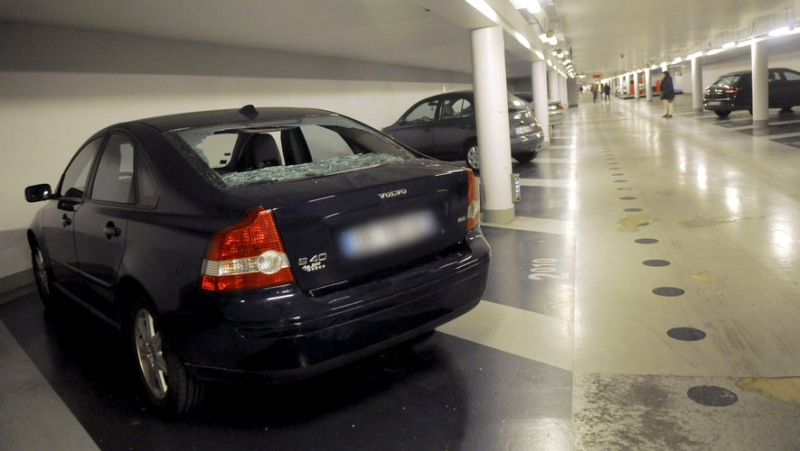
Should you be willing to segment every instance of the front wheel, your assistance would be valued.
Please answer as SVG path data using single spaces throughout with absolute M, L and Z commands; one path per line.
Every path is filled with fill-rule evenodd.
M 715 111 L 715 113 L 718 117 L 723 118 L 724 118 L 730 115 L 732 111 L 728 110 L 724 110 L 722 111 Z
M 189 373 L 179 358 L 172 353 L 153 309 L 144 303 L 141 303 L 133 309 L 130 327 L 137 364 L 142 382 L 148 397 L 153 404 L 170 414 L 177 415 L 189 412 L 199 406 L 202 400 L 204 391 L 204 383 Z
M 42 301 L 46 307 L 52 307 L 57 296 L 57 292 L 52 285 L 53 279 L 51 270 L 49 266 L 47 257 L 36 243 L 32 248 L 32 265 L 36 287 Z
M 479 170 L 480 165 L 479 156 L 479 152 L 477 142 L 473 140 L 466 144 L 465 157 L 468 167 L 476 171 Z

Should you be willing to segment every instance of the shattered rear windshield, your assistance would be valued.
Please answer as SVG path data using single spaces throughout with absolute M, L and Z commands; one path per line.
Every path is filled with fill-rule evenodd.
M 341 116 L 316 116 L 265 121 L 257 121 L 184 129 L 165 133 L 186 154 L 189 160 L 203 175 L 225 188 L 266 182 L 276 182 L 323 176 L 403 161 L 414 158 L 413 154 L 389 138 L 366 126 Z

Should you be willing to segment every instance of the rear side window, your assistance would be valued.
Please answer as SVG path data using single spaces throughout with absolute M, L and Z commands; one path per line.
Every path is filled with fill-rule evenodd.
M 323 176 L 345 171 L 403 161 L 414 158 L 413 154 L 383 134 L 353 120 L 339 116 L 312 116 L 297 118 L 291 118 L 218 125 L 167 132 L 166 136 L 182 151 L 199 172 L 211 181 L 223 187 L 231 187 L 264 182 L 276 182 Z
M 443 120 L 459 118 L 466 118 L 474 116 L 474 109 L 471 101 L 464 97 L 444 99 L 442 102 L 442 110 L 441 119 Z
M 129 204 L 135 203 L 135 194 L 133 181 L 134 171 L 134 144 L 128 137 L 118 134 L 113 134 L 109 139 L 100 159 L 92 190 L 92 199 L 102 201 Z
M 786 81 L 800 81 L 800 73 L 795 72 L 786 70 L 788 71 L 783 72 Z
M 65 172 L 59 190 L 60 195 L 64 197 L 75 198 L 83 198 L 89 175 L 95 158 L 102 144 L 103 138 L 97 138 L 86 145 L 75 156 Z

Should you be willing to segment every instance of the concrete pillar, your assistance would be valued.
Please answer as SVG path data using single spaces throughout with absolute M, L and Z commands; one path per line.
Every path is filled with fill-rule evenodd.
M 752 102 L 753 123 L 766 123 L 768 120 L 768 95 L 769 91 L 768 82 L 768 48 L 766 40 L 752 44 L 751 50 L 752 56 L 752 93 L 753 97 Z
M 652 94 L 652 87 L 651 70 L 652 69 L 648 68 L 646 69 L 645 70 L 645 86 L 646 100 L 650 103 L 653 99 Z
M 568 101 L 567 105 L 569 108 L 578 107 L 579 103 L 578 94 L 578 81 L 574 78 L 570 78 L 566 80 L 567 84 L 567 93 Z
M 472 30 L 471 35 L 473 70 L 473 83 L 475 91 L 476 123 L 479 152 L 481 182 L 484 186 L 483 209 L 483 217 L 487 222 L 506 223 L 514 221 L 515 213 L 511 189 L 511 164 L 508 103 L 504 51 L 503 31 L 500 26 Z
M 692 84 L 692 106 L 695 111 L 703 111 L 703 94 L 702 71 L 702 63 L 699 57 L 691 58 Z
M 551 69 L 547 72 L 548 80 L 548 95 L 549 99 L 558 99 L 560 94 L 559 93 L 559 83 L 558 79 L 559 75 L 555 70 Z
M 547 85 L 547 65 L 545 61 L 540 61 L 532 63 L 532 91 L 534 111 L 535 116 L 544 130 L 546 143 L 550 142 L 548 102 Z
M 637 101 L 640 97 L 639 82 L 639 78 L 640 76 L 638 71 L 634 71 L 633 74 L 633 81 L 634 97 Z

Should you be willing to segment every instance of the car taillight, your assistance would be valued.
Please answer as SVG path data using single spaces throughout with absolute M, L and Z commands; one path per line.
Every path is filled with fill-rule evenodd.
M 471 230 L 480 224 L 480 196 L 479 179 L 476 177 L 471 169 L 466 169 L 468 176 L 468 202 L 467 225 L 467 230 Z
M 295 280 L 271 211 L 259 208 L 250 211 L 237 223 L 216 233 L 209 246 L 203 266 L 201 288 L 206 291 L 219 292 L 229 292 L 263 288 L 288 283 Z
M 727 94 L 732 94 L 741 92 L 744 89 L 741 87 L 728 87 L 730 88 L 725 88 L 723 92 Z

